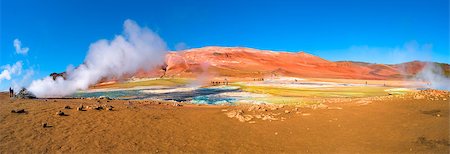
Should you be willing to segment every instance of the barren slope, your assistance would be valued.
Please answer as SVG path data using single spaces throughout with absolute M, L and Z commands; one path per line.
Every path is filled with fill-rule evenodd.
M 155 76 L 178 77 L 194 77 L 205 73 L 211 76 L 230 77 L 250 77 L 252 78 L 278 76 L 310 77 L 323 78 L 340 78 L 363 79 L 377 79 L 381 80 L 392 79 L 402 79 L 418 73 L 427 63 L 418 61 L 393 65 L 364 63 L 360 62 L 344 61 L 332 62 L 304 52 L 278 52 L 237 47 L 205 47 L 177 52 L 171 52 L 166 57 L 166 72 L 159 68 L 151 71 L 141 71 L 135 76 L 142 77 Z M 448 64 L 440 64 L 448 72 L 450 68 Z

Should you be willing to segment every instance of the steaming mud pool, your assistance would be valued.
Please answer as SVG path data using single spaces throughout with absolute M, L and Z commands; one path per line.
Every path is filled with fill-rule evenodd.
M 256 94 L 242 91 L 238 88 L 240 87 L 230 86 L 198 87 L 169 87 L 154 86 L 150 87 L 144 87 L 136 89 L 122 89 L 114 90 L 110 89 L 106 90 L 84 91 L 78 92 L 71 97 L 80 98 L 97 98 L 103 96 L 108 97 L 114 99 L 131 100 L 155 99 L 160 100 L 182 102 L 186 102 L 196 104 L 210 104 L 214 105 L 225 104 L 234 104 L 240 101 L 250 102 L 249 98 L 262 97 L 268 97 L 263 94 Z M 252 103 L 258 103 L 257 101 Z

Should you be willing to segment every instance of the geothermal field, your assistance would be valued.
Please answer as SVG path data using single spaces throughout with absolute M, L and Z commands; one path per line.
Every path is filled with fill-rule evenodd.
M 289 77 L 278 77 L 261 81 L 246 79 L 215 85 L 193 85 L 196 79 L 180 78 L 161 79 L 153 78 L 98 84 L 90 88 L 62 98 L 49 98 L 29 99 L 9 98 L 5 92 L 0 95 L 1 104 L 0 111 L 1 124 L 0 148 L 4 152 L 24 152 L 128 153 L 139 152 L 162 153 L 235 152 L 276 153 L 280 152 L 295 153 L 311 152 L 316 153 L 327 153 L 331 152 L 346 153 L 353 152 L 398 153 L 420 152 L 429 153 L 449 153 L 449 107 L 450 93 L 446 91 L 415 87 L 418 83 L 401 81 L 330 79 L 309 79 Z
M 343 1 L 322 2 L 310 1 L 156 1 L 50 1 L 30 2 L 0 1 L 1 30 L 0 73 L 0 153 L 234 153 L 450 153 L 450 75 L 448 35 L 448 5 L 441 2 L 395 2 Z M 395 45 L 406 39 L 416 39 L 402 46 Z M 122 32 L 116 33 L 123 19 Z M 2 41 L 10 39 L 12 43 L 6 45 Z M 135 17 L 142 25 L 133 20 L 127 17 Z M 418 41 L 431 41 L 422 45 Z M 431 14 L 440 11 L 445 15 Z M 377 48 L 371 45 L 386 45 Z
M 450 94 L 448 90 L 450 68 L 448 64 L 416 61 L 392 65 L 351 62 L 332 62 L 304 52 L 293 53 L 268 51 L 248 48 L 208 47 L 175 52 L 165 52 L 157 47 L 138 43 L 156 41 L 147 39 L 156 36 L 146 29 L 141 29 L 131 20 L 124 23 L 129 42 L 120 39 L 109 44 L 98 43 L 93 45 L 84 63 L 77 67 L 70 67 L 64 72 L 51 74 L 47 77 L 32 82 L 29 87 L 13 92 L 13 96 L 4 93 L 0 93 L 0 151 L 7 153 L 153 153 L 305 153 L 357 153 L 362 152 L 385 153 L 449 153 L 449 122 Z M 148 63 L 146 56 L 133 56 L 142 54 L 162 59 Z M 126 44 L 134 48 L 121 49 L 117 43 Z M 140 47 L 156 48 L 148 53 Z M 131 56 L 119 57 L 113 55 L 122 53 Z

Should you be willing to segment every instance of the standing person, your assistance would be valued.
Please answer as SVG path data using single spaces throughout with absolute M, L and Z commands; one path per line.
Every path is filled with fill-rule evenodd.
M 13 97 L 13 90 L 10 86 L 9 91 L 9 96 L 12 97 Z

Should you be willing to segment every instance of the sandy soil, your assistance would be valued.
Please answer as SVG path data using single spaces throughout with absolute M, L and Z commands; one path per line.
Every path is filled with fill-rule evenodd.
M 248 113 L 247 106 L 202 106 L 192 105 L 174 106 L 170 103 L 164 103 L 152 101 L 136 101 L 68 99 L 10 100 L 6 93 L 0 93 L 0 153 L 57 153 L 61 152 L 94 153 L 121 153 L 125 152 L 174 153 L 188 152 L 203 153 L 223 153 L 227 152 L 240 153 L 277 153 L 281 152 L 294 153 L 331 153 L 403 153 L 408 152 L 431 153 L 449 153 L 449 99 L 434 101 L 425 99 L 417 100 L 408 98 L 377 101 L 364 105 L 352 102 L 328 104 L 329 108 L 321 109 L 300 108 L 294 112 L 296 106 L 284 106 L 275 110 L 261 111 L 265 113 L 280 113 L 279 117 L 283 117 L 284 121 L 278 120 L 274 121 L 255 119 L 255 123 L 241 122 L 235 118 L 230 118 L 225 114 L 231 111 L 238 110 Z M 114 106 L 113 111 L 88 109 L 84 111 L 77 111 L 76 107 L 82 104 L 86 106 L 107 104 Z M 28 113 L 11 113 L 11 110 L 24 109 Z M 59 116 L 55 113 L 61 110 L 68 116 Z M 49 127 L 43 128 L 41 123 L 48 123 Z M 68 104 L 73 109 L 64 109 Z

